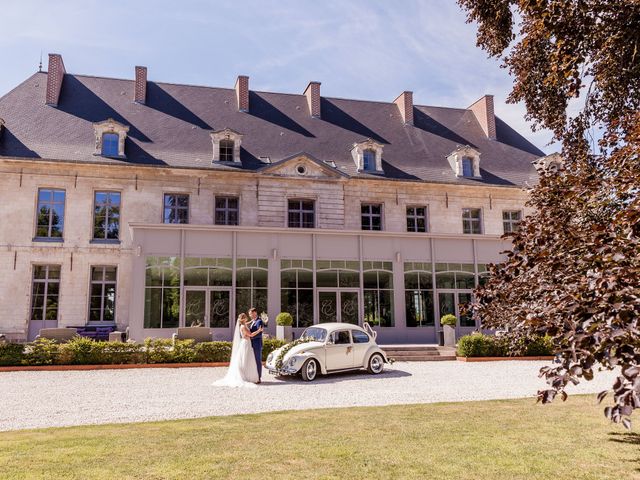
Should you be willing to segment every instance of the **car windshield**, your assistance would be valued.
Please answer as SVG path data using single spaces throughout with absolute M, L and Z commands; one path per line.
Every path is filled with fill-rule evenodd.
M 312 338 L 316 341 L 320 342 L 324 342 L 327 335 L 326 329 L 317 327 L 307 328 L 303 333 L 301 337 Z

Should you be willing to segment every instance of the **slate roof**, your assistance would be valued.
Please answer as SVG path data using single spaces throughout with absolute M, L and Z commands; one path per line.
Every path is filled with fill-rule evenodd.
M 414 106 L 414 126 L 404 126 L 395 103 L 321 97 L 321 118 L 311 118 L 305 95 L 250 91 L 250 109 L 248 113 L 238 112 L 235 90 L 154 82 L 148 82 L 146 105 L 133 103 L 134 81 L 69 74 L 65 74 L 58 107 L 45 106 L 46 73 L 39 71 L 0 99 L 0 117 L 6 121 L 0 140 L 0 156 L 87 162 L 255 171 L 265 166 L 258 157 L 269 157 L 273 163 L 302 151 L 322 161 L 335 162 L 336 168 L 350 176 L 368 177 L 373 175 L 357 172 L 351 153 L 353 144 L 370 138 L 383 144 L 383 175 L 374 175 L 381 178 L 462 184 L 486 184 L 519 186 L 536 181 L 536 174 L 531 162 L 545 154 L 496 117 L 497 140 L 488 140 L 472 112 L 466 109 L 423 106 Z M 112 118 L 130 127 L 125 148 L 126 160 L 108 159 L 94 155 L 95 141 L 93 123 Z M 226 127 L 242 133 L 241 166 L 211 165 L 212 147 L 210 132 Z M 469 145 L 481 152 L 481 180 L 457 178 L 445 158 L 459 145 Z

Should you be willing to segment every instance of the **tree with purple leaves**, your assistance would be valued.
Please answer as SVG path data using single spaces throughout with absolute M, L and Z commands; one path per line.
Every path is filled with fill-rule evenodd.
M 540 370 L 550 387 L 538 392 L 538 399 L 547 404 L 557 396 L 567 399 L 566 386 L 591 379 L 598 368 L 621 368 L 613 387 L 613 403 L 605 408 L 605 416 L 630 429 L 630 414 L 640 406 L 640 101 L 640 3 L 636 0 L 457 0 L 471 21 L 478 24 L 477 44 L 492 56 L 500 58 L 515 80 L 509 102 L 523 102 L 534 128 L 549 128 L 562 146 L 560 168 L 551 170 L 541 163 L 539 183 L 532 189 L 529 204 L 537 212 L 525 219 L 512 237 L 513 247 L 504 263 L 492 267 L 490 280 L 476 292 L 475 313 L 481 317 L 484 327 L 504 330 L 516 355 L 529 339 L 543 334 L 551 336 L 559 362 Z M 608 393 L 603 391 L 598 397 L 601 402 Z

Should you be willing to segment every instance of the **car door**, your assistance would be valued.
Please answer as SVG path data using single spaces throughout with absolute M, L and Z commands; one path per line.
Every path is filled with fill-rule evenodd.
M 354 359 L 354 367 L 359 367 L 364 366 L 365 356 L 369 348 L 370 344 L 370 338 L 368 334 L 359 330 L 352 330 L 353 351 Z
M 345 329 L 332 332 L 325 346 L 325 351 L 326 355 L 325 360 L 327 371 L 353 368 L 354 362 L 353 348 L 350 331 Z

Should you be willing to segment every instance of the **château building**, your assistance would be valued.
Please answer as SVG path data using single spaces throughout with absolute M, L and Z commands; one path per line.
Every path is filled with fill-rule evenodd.
M 367 101 L 322 97 L 319 82 L 310 82 L 300 95 L 251 91 L 248 77 L 239 76 L 234 88 L 215 88 L 148 81 L 146 67 L 135 67 L 135 80 L 67 74 L 61 55 L 50 54 L 48 72 L 37 72 L 0 99 L 0 332 L 15 340 L 33 339 L 41 327 L 92 326 L 130 327 L 131 338 L 168 337 L 179 327 L 200 323 L 212 328 L 216 339 L 230 339 L 236 315 L 254 305 L 274 318 L 281 310 L 293 314 L 295 332 L 320 321 L 369 322 L 378 332 L 379 343 L 436 343 L 440 315 L 459 312 L 492 262 L 500 261 L 510 242 L 500 236 L 516 228 L 526 211 L 526 187 L 537 181 L 533 163 L 545 155 L 493 114 L 493 98 L 487 94 L 466 109 L 414 105 L 411 91 L 402 92 L 394 101 Z M 459 318 L 458 335 L 478 328 L 474 320 L 463 315 Z

